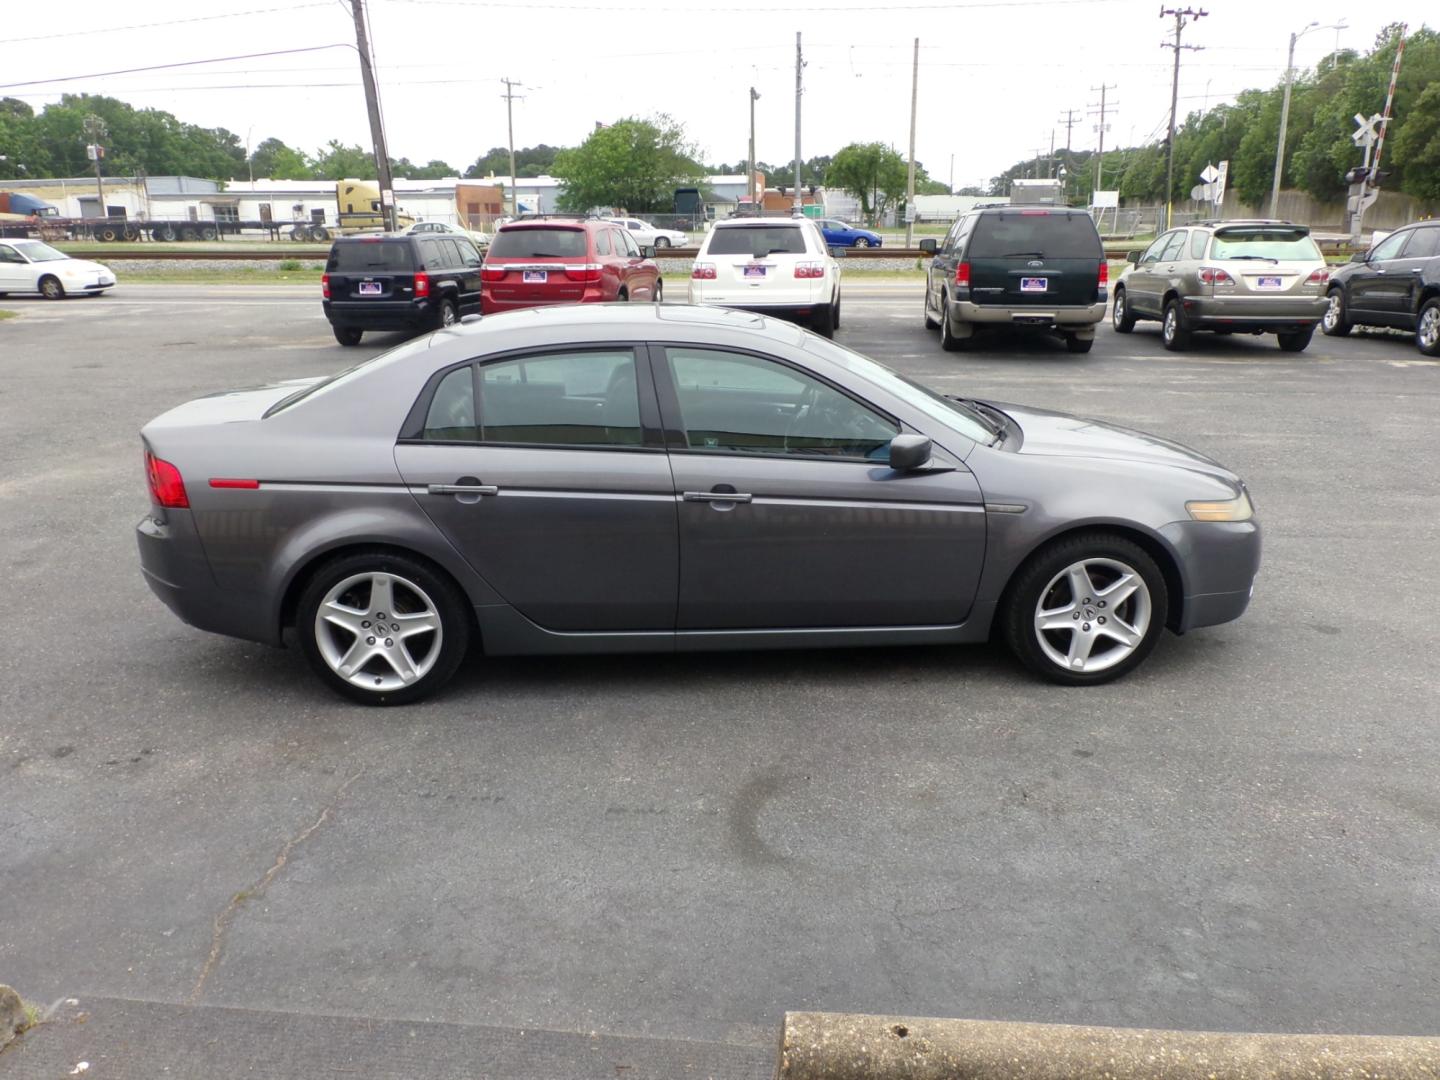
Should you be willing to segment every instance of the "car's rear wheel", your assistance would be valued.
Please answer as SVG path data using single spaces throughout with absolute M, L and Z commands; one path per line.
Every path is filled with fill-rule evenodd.
M 940 341 L 943 351 L 954 352 L 963 351 L 968 348 L 970 338 L 957 337 L 952 330 L 948 300 L 944 300 L 941 307 L 940 322 Z
M 343 695 L 368 705 L 409 704 L 433 693 L 451 678 L 469 648 L 470 628 L 464 598 L 450 581 L 421 561 L 400 554 L 360 553 L 328 562 L 314 574 L 300 597 L 296 628 L 304 654 L 323 681 Z
M 927 294 L 923 305 L 924 324 L 925 330 L 935 330 L 940 326 L 940 322 L 930 314 L 930 300 L 927 287 Z
M 1171 298 L 1165 305 L 1162 323 L 1162 343 L 1168 351 L 1183 351 L 1191 345 L 1192 333 L 1184 324 L 1183 315 L 1178 299 Z
M 445 300 L 440 303 L 438 314 L 438 326 L 443 328 L 452 326 L 459 321 L 458 308 L 453 300 Z
M 815 333 L 827 338 L 833 338 L 835 330 L 835 307 L 831 304 L 826 304 L 815 309 L 812 319 L 811 326 Z
M 855 240 L 854 245 L 857 248 L 869 248 L 871 245 L 868 239 L 864 237 L 860 237 Z
M 835 330 L 839 329 L 841 325 L 841 302 L 838 293 L 832 302 L 832 323 Z
M 1328 304 L 1321 323 L 1322 332 L 1328 336 L 1342 337 L 1348 335 L 1353 328 L 1353 324 L 1348 321 L 1346 315 L 1343 290 L 1338 288 L 1330 291 L 1327 298 Z
M 46 300 L 58 300 L 64 298 L 65 290 L 58 278 L 52 275 L 46 275 L 39 281 L 39 291 Z
M 1307 348 L 1313 336 L 1313 326 L 1300 331 L 1277 334 L 1277 343 L 1280 349 L 1289 352 L 1302 352 Z
M 337 342 L 343 346 L 352 347 L 360 344 L 364 332 L 359 328 L 355 327 L 335 325 L 332 329 Z
M 1116 289 L 1112 312 L 1112 325 L 1115 332 L 1125 334 L 1133 332 L 1137 321 L 1129 307 L 1126 289 Z
M 1094 338 L 1081 338 L 1075 334 L 1071 333 L 1065 335 L 1066 347 L 1070 353 L 1082 354 L 1089 353 L 1094 345 Z
M 663 280 L 657 279 L 654 285 L 652 293 L 652 301 L 657 304 L 663 303 Z
M 1418 350 L 1425 356 L 1440 356 L 1440 297 L 1435 297 L 1427 301 L 1421 310 L 1417 321 L 1416 342 Z
M 1112 533 L 1094 532 L 1063 539 L 1041 550 L 1022 567 L 1008 590 L 1006 604 L 1001 613 L 1001 630 L 1012 651 L 1030 670 L 1054 682 L 1070 685 L 1091 685 L 1116 679 L 1140 664 L 1155 646 L 1168 615 L 1168 597 L 1163 575 L 1152 557 L 1134 542 Z
M 617 302 L 629 302 L 629 295 L 627 290 L 622 288 L 618 291 L 617 298 Z

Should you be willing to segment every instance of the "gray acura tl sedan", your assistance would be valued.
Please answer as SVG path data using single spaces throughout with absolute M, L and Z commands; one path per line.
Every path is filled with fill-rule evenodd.
M 1104 683 L 1138 666 L 1166 627 L 1177 633 L 1238 618 L 1247 606 L 1260 558 L 1260 531 L 1243 481 L 1205 456 L 1165 439 L 1050 411 L 940 395 L 847 348 L 786 323 L 752 313 L 681 306 L 589 305 L 525 310 L 435 332 L 336 375 L 202 397 L 164 413 L 141 431 L 152 506 L 137 528 L 142 570 L 152 590 L 185 621 L 201 629 L 277 645 L 295 639 L 323 681 L 350 698 L 377 705 L 416 701 L 444 685 L 476 643 L 486 655 L 627 652 L 978 642 L 998 634 L 1028 668 L 1060 684 Z

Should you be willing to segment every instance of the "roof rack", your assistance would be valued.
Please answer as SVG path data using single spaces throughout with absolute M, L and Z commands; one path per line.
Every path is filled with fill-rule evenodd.
M 512 220 L 516 222 L 535 220 L 558 219 L 583 221 L 592 219 L 592 215 L 577 213 L 525 213 L 519 215 Z
M 1207 219 L 1199 220 L 1187 223 L 1192 226 L 1248 225 L 1282 225 L 1308 229 L 1308 226 L 1298 225 L 1288 220 L 1276 219 L 1243 218 L 1239 219 Z

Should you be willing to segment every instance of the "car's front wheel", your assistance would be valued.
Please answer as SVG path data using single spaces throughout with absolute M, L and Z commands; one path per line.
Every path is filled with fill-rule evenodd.
M 669 248 L 671 244 L 670 240 L 666 237 L 662 236 L 657 236 L 653 246 L 658 250 L 664 248 Z
M 1344 298 L 1342 289 L 1336 288 L 1329 293 L 1327 299 L 1327 307 L 1322 319 L 1321 327 L 1324 334 L 1328 336 L 1342 337 L 1348 335 L 1353 328 L 1353 324 L 1348 321 L 1345 310 Z
M 857 248 L 869 248 L 871 245 L 869 240 L 864 237 L 860 237 L 855 240 L 854 245 Z
M 369 705 L 396 705 L 414 702 L 435 692 L 453 675 L 469 648 L 470 624 L 463 597 L 455 585 L 425 563 L 409 556 L 376 552 L 345 556 L 324 565 L 313 575 L 299 599 L 296 627 L 304 654 L 324 682 L 343 695 Z
M 55 300 L 64 299 L 65 291 L 59 279 L 52 275 L 46 275 L 40 280 L 39 289 L 42 296 L 48 300 Z
M 1036 553 L 1020 570 L 1011 585 L 1001 615 L 1003 636 L 1016 656 L 1032 671 L 1054 682 L 1070 685 L 1090 685 L 1114 680 L 1138 666 L 1155 646 L 1168 615 L 1168 597 L 1163 575 L 1152 557 L 1133 541 L 1112 533 L 1093 532 L 1062 539 Z

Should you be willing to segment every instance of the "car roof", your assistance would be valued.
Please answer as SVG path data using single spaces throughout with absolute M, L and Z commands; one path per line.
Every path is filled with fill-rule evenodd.
M 813 223 L 813 219 L 788 216 L 765 216 L 763 217 L 753 217 L 726 219 L 715 222 L 715 228 L 725 228 L 744 227 L 757 225 L 778 226 L 798 226 L 805 221 Z

